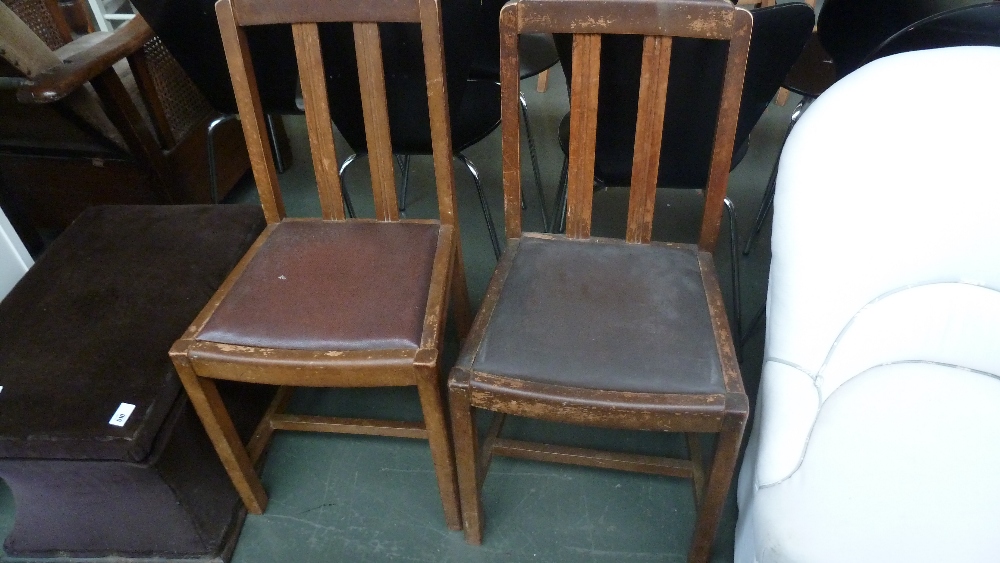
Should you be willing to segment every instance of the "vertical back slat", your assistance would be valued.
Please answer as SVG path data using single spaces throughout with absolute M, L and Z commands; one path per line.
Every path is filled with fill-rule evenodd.
M 331 120 L 318 28 L 315 23 L 292 24 L 293 36 L 305 108 L 306 121 L 323 219 L 344 219 L 345 215 Z
M 237 27 L 230 0 L 221 0 L 215 5 L 226 57 L 232 81 L 254 175 L 266 220 L 270 223 L 277 223 L 286 216 L 265 124 L 265 120 L 258 93 L 257 83 L 250 57 L 246 35 L 243 30 Z
M 752 25 L 752 15 L 745 10 L 736 9 L 733 36 L 730 42 L 726 71 L 721 100 L 706 194 L 706 198 L 698 246 L 703 251 L 714 252 L 720 228 L 723 203 L 725 198 L 737 124 Z
M 385 88 L 384 71 L 378 27 L 376 23 L 354 23 L 354 34 L 365 126 L 369 155 L 376 219 L 382 221 L 392 221 L 398 219 L 393 159 Z
M 440 221 L 444 224 L 453 225 L 457 223 L 457 203 L 455 189 L 455 182 L 448 99 L 443 85 L 446 84 L 445 63 L 442 48 L 443 41 L 441 17 L 435 0 L 420 0 L 420 11 L 422 42 L 423 47 L 435 176 L 437 188 Z
M 507 239 L 521 237 L 521 175 L 520 152 L 520 105 L 519 64 L 517 5 L 510 4 L 500 11 L 500 49 L 502 156 L 503 161 L 502 174 L 505 198 L 504 202 L 506 235 Z
M 576 34 L 573 41 L 573 66 L 569 154 L 568 198 L 566 235 L 571 238 L 588 238 L 590 233 L 592 206 L 599 80 L 601 38 L 600 34 Z
M 655 202 L 669 72 L 672 41 L 670 37 L 646 36 L 644 40 L 632 171 L 626 241 L 633 243 L 646 243 L 650 241 Z

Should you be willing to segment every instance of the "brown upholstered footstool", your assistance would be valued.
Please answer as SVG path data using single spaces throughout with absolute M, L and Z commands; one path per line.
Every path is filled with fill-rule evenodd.
M 15 526 L 3 545 L 7 555 L 19 557 L 115 557 L 173 559 L 226 559 L 236 541 L 244 512 L 241 503 L 178 382 L 167 353 L 265 226 L 259 206 L 113 206 L 88 209 L 62 234 L 0 304 L 0 477 L 11 487 L 16 505 Z M 221 389 L 241 433 L 248 437 L 274 393 L 266 388 L 230 385 Z

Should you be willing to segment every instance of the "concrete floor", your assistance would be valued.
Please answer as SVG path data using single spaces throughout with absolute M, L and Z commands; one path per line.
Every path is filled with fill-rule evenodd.
M 248 517 L 233 559 L 235 563 L 285 561 L 303 563 L 334 561 L 685 561 L 696 510 L 690 485 L 685 480 L 497 458 L 484 485 L 485 535 L 483 546 L 468 546 L 461 533 L 446 529 L 428 448 L 425 442 L 402 439 L 287 433 L 276 435 L 262 477 L 271 500 L 265 515 Z M 770 106 L 751 137 L 751 149 L 730 178 L 730 194 L 741 214 L 739 232 L 748 233 L 795 101 L 794 96 L 785 107 Z M 555 68 L 545 94 L 536 93 L 534 78 L 523 83 L 541 161 L 547 206 L 550 210 L 563 157 L 556 140 L 557 124 L 569 107 L 561 72 Z M 304 391 L 295 396 L 296 407 L 314 412 L 367 413 L 419 419 L 417 395 L 406 390 L 372 391 Z M 456 161 L 462 233 L 470 291 L 477 306 L 495 265 L 473 183 Z M 683 445 L 677 436 L 648 433 L 600 431 L 515 420 L 508 430 L 518 436 L 546 437 L 573 444 L 605 444 L 652 453 L 682 453 Z M 319 215 L 303 119 L 285 118 L 295 160 L 293 166 L 280 177 L 290 215 Z M 654 239 L 694 240 L 702 198 L 690 190 L 660 190 Z M 502 228 L 499 131 L 465 152 L 478 167 L 498 224 Z M 753 255 L 743 259 L 744 324 L 764 301 L 769 257 L 767 228 Z M 413 158 L 409 202 L 409 217 L 432 217 L 437 214 L 429 157 Z M 627 194 L 621 188 L 595 194 L 595 234 L 623 232 Z M 731 493 L 715 543 L 713 561 L 732 561 L 736 507 Z M 742 369 L 752 403 L 760 376 L 763 330 L 748 341 Z M 365 200 L 368 162 L 361 160 L 349 170 L 346 181 L 361 216 L 371 213 L 371 195 Z M 525 229 L 540 229 L 537 198 L 524 150 L 526 209 Z M 728 299 L 729 285 L 728 232 L 724 226 L 716 259 L 720 279 Z M 0 485 L 0 535 L 5 536 L 13 522 L 13 502 L 8 490 Z M 257 200 L 250 181 L 230 199 L 241 201 Z M 350 153 L 342 146 L 340 160 Z

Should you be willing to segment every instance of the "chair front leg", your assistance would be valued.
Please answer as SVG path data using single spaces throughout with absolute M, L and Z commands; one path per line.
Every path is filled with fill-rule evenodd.
M 447 422 L 444 399 L 439 381 L 437 366 L 421 368 L 417 378 L 417 386 L 423 412 L 424 421 L 444 511 L 446 524 L 450 530 L 462 530 L 461 513 L 456 478 L 456 471 Z
M 171 353 L 171 358 L 193 406 L 200 419 L 230 478 L 241 497 L 248 511 L 254 514 L 262 514 L 266 508 L 268 499 L 252 462 L 239 436 L 213 381 L 209 379 L 199 377 L 191 366 L 187 356 Z
M 473 413 L 469 400 L 469 388 L 453 386 L 449 391 L 449 399 L 452 421 L 452 427 L 460 496 L 466 542 L 475 545 L 481 545 L 483 532 L 482 507 L 478 474 L 478 442 Z
M 729 490 L 746 422 L 746 413 L 727 413 L 723 419 L 723 427 L 718 436 L 715 453 L 706 487 L 699 507 L 690 551 L 688 559 L 689 563 L 708 561 L 725 500 Z

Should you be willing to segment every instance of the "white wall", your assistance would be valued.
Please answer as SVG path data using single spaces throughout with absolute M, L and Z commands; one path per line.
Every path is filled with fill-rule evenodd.
M 0 210 L 0 300 L 4 297 L 29 268 L 33 264 L 33 260 L 14 230 L 10 222 Z

